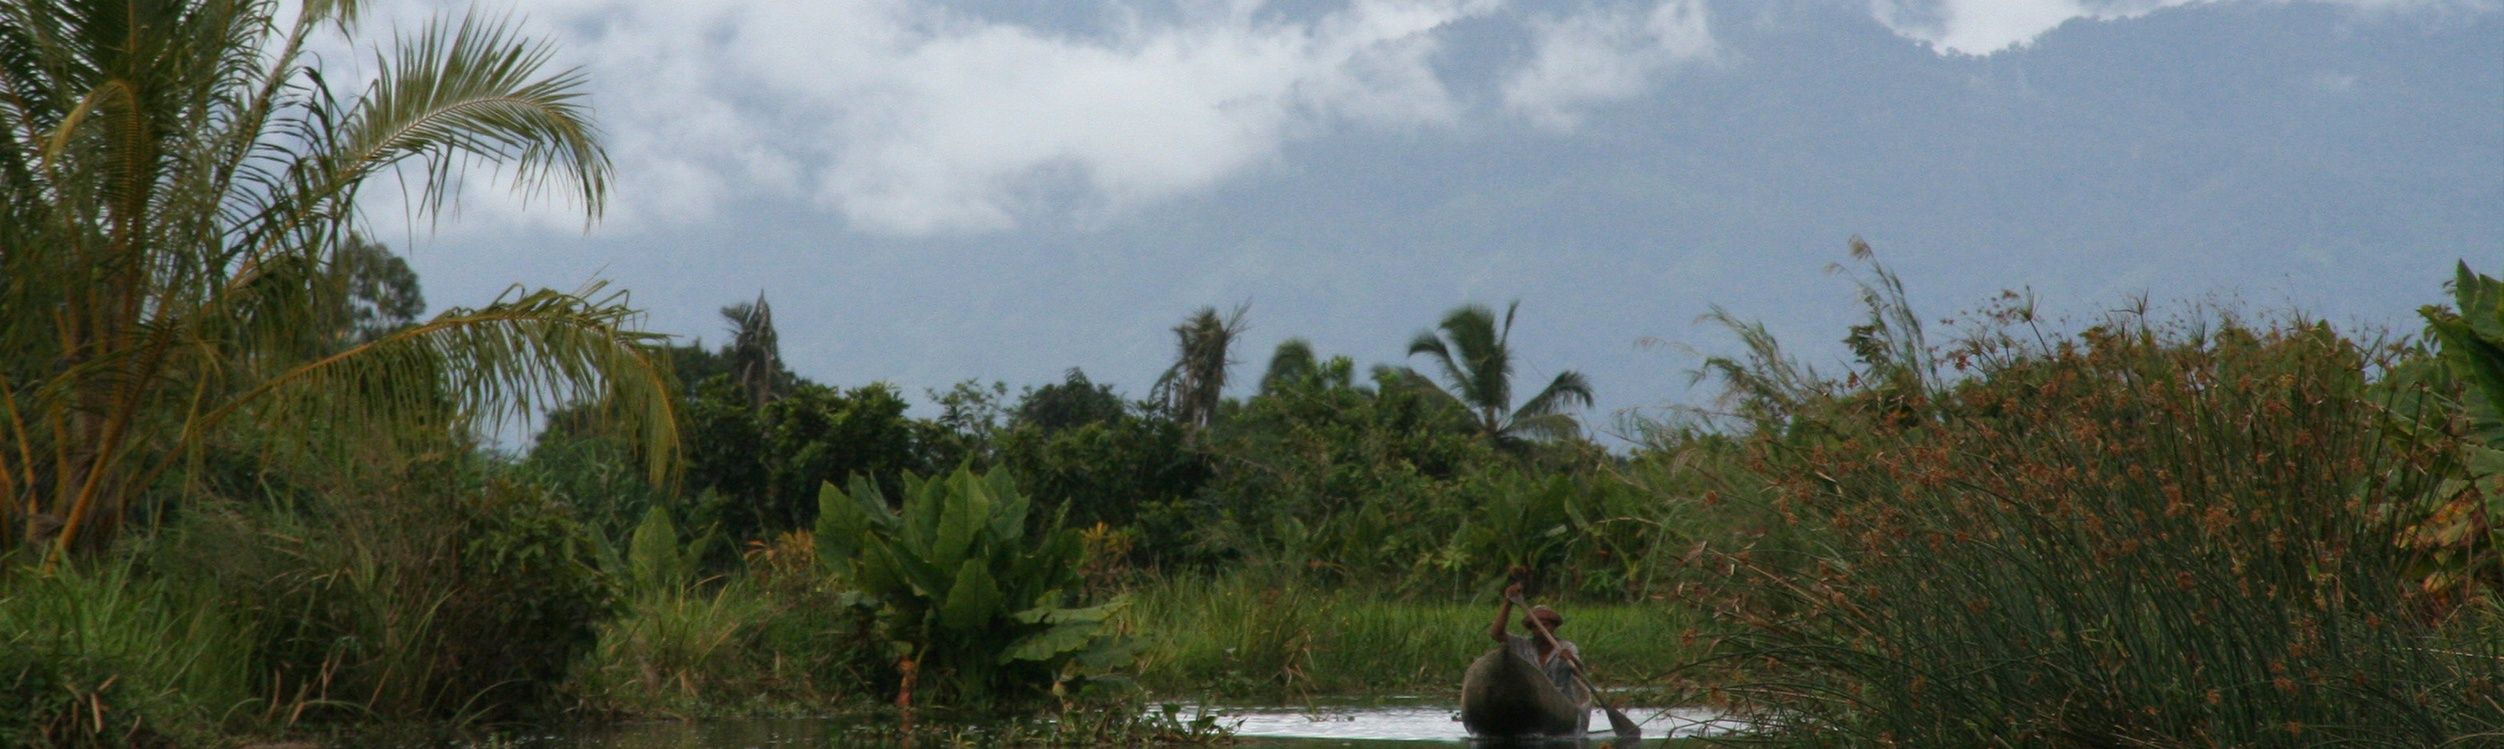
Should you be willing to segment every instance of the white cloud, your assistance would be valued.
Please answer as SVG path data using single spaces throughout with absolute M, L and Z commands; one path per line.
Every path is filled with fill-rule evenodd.
M 1870 0 L 1871 14 L 1898 35 L 1921 42 L 1942 54 L 1980 56 L 2026 45 L 2055 28 L 2074 20 L 2107 21 L 2140 17 L 2159 10 L 2186 5 L 2231 2 L 2318 3 L 2371 12 L 2422 11 L 2481 11 L 2495 9 L 2496 0 Z
M 1062 14 L 1100 13 L 1087 33 L 998 20 L 915 0 L 755 0 L 709 3 L 650 0 L 536 0 L 522 17 L 528 32 L 557 37 L 561 59 L 584 66 L 619 174 L 610 228 L 702 219 L 737 201 L 795 196 L 823 203 L 861 231 L 903 235 L 1004 230 L 1052 214 L 1111 214 L 1198 191 L 1275 161 L 1286 143 L 1352 130 L 1441 129 L 1486 116 L 1519 116 L 1543 127 L 1566 130 L 1590 107 L 1639 95 L 1673 64 L 1711 53 L 1702 0 L 1578 3 L 1574 11 L 1528 20 L 1533 54 L 1486 82 L 1452 81 L 1438 67 L 1454 24 L 1477 19 L 1517 26 L 1527 14 L 1502 0 L 1351 0 L 1327 12 L 1295 19 L 1260 0 L 1141 0 L 1148 4 L 1073 5 Z M 466 219 L 579 227 L 574 218 L 549 219 L 473 197 Z M 388 10 L 404 23 L 469 7 L 467 0 L 404 0 Z M 1481 85 L 1500 87 L 1501 110 L 1472 102 Z
M 1641 7 L 1587 8 L 1575 14 L 1542 19 L 1534 23 L 1534 50 L 1530 63 L 1512 73 L 1501 86 L 1504 106 L 1544 128 L 1560 132 L 1575 129 L 1590 104 L 1630 98 L 1644 92 L 1663 71 L 1678 63 L 1709 58 L 1715 49 L 1702 0 L 1673 0 L 1653 7 L 1647 14 Z

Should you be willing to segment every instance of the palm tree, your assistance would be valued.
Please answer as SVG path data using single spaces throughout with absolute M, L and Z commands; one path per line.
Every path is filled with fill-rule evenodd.
M 779 355 L 778 334 L 773 323 L 771 308 L 761 290 L 756 302 L 731 305 L 721 309 L 721 313 L 733 326 L 733 339 L 727 348 L 733 381 L 747 397 L 752 409 L 761 411 L 765 405 L 783 394 L 789 387 Z
M 1559 373 L 1547 386 L 1516 409 L 1512 407 L 1512 356 L 1508 338 L 1519 302 L 1509 305 L 1499 326 L 1491 310 L 1483 305 L 1467 304 L 1448 313 L 1438 327 L 1441 332 L 1421 331 L 1410 344 L 1409 355 L 1428 354 L 1440 368 L 1446 384 L 1441 388 L 1415 370 L 1405 370 L 1404 376 L 1422 392 L 1437 393 L 1471 414 L 1482 436 L 1500 445 L 1516 445 L 1526 439 L 1558 439 L 1574 436 L 1579 430 L 1567 407 L 1590 407 L 1594 397 L 1583 375 L 1570 370 Z
M 1178 422 L 1194 427 L 1206 427 L 1217 410 L 1230 366 L 1234 363 L 1228 356 L 1228 349 L 1236 336 L 1243 330 L 1246 307 L 1240 305 L 1229 315 L 1221 317 L 1213 307 L 1204 307 L 1173 329 L 1177 337 L 1177 360 L 1156 382 L 1155 389 Z
M 1309 342 L 1302 338 L 1289 338 L 1278 345 L 1275 349 L 1259 385 L 1259 391 L 1264 394 L 1274 393 L 1287 386 L 1310 378 L 1319 370 L 1320 364 Z
M 641 315 L 596 285 L 573 293 L 513 290 L 478 309 L 456 309 L 351 345 L 334 335 L 309 334 L 339 310 L 349 285 L 334 282 L 360 217 L 360 188 L 379 175 L 409 186 L 412 220 L 435 220 L 466 167 L 485 164 L 528 193 L 558 188 L 596 219 L 605 200 L 611 167 L 580 102 L 580 73 L 547 70 L 548 47 L 478 17 L 432 22 L 376 55 L 378 78 L 342 97 L 303 51 L 312 34 L 356 29 L 357 0 L 306 0 L 289 20 L 276 2 L 241 0 L 13 0 L 0 4 L 0 536 L 51 543 L 55 560 L 89 532 L 107 538 L 131 500 L 224 428 L 309 429 L 390 439 L 437 439 L 562 400 L 591 395 L 630 425 L 656 479 L 671 465 L 676 440 L 666 378 L 652 354 L 659 337 L 634 330 Z

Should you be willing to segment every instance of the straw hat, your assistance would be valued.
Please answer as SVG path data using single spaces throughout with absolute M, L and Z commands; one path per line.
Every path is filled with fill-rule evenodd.
M 1524 626 L 1528 628 L 1530 619 L 1535 617 L 1544 621 L 1547 627 L 1552 628 L 1560 626 L 1565 622 L 1561 614 L 1546 606 L 1540 605 L 1531 608 L 1524 618 Z

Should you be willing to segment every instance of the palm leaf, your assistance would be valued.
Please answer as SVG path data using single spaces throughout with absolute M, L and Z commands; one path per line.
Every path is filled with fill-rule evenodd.
M 653 481 L 664 481 L 678 451 L 674 412 L 667 373 L 656 352 L 664 337 L 633 330 L 640 313 L 625 305 L 623 294 L 599 296 L 599 285 L 571 294 L 542 290 L 524 294 L 512 292 L 483 308 L 449 310 L 426 322 L 280 373 L 195 422 L 194 429 L 210 429 L 231 414 L 250 410 L 272 428 L 312 422 L 429 428 L 493 428 L 543 409 L 597 394 L 606 411 L 630 424 Z

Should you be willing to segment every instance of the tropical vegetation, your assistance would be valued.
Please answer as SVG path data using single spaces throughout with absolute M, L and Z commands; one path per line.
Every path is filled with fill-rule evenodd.
M 600 212 L 611 170 L 580 97 L 581 79 L 507 24 L 470 16 L 403 33 L 372 82 L 336 91 L 304 52 L 314 35 L 360 31 L 359 3 L 43 0 L 0 4 L 0 745 L 219 745 L 275 736 L 350 735 L 378 724 L 471 727 L 577 718 L 839 713 L 907 739 L 973 714 L 1056 715 L 1031 741 L 1211 741 L 1222 729 L 1143 706 L 1152 697 L 1264 699 L 1451 690 L 1510 568 L 1526 568 L 1613 684 L 1724 710 L 1758 728 L 1720 741 L 1784 745 L 2101 746 L 2471 745 L 2504 734 L 2504 416 L 2504 284 L 2463 264 L 2417 335 L 2385 335 L 2289 314 L 2139 308 L 2073 324 L 2047 319 L 2014 293 L 1933 332 L 1865 244 L 1851 247 L 1864 322 L 1842 333 L 1851 358 L 1829 373 L 1792 357 L 1764 328 L 1715 309 L 1736 344 L 1694 374 L 1721 399 L 1620 424 L 1632 439 L 1593 441 L 1588 380 L 1563 368 L 1531 393 L 1511 337 L 1520 305 L 1460 304 L 1402 347 L 1334 354 L 1289 337 L 1248 384 L 1234 368 L 1250 307 L 1185 315 L 1165 375 L 1139 400 L 1078 370 L 1033 386 L 969 381 L 915 398 L 887 382 L 823 384 L 789 368 L 766 296 L 723 308 L 723 346 L 648 333 L 621 292 L 524 290 L 429 317 L 416 274 L 362 230 L 359 195 L 377 177 L 411 185 L 417 220 L 432 220 L 458 179 L 481 167 Z M 542 427 L 524 452 L 492 450 L 482 435 L 525 415 Z

